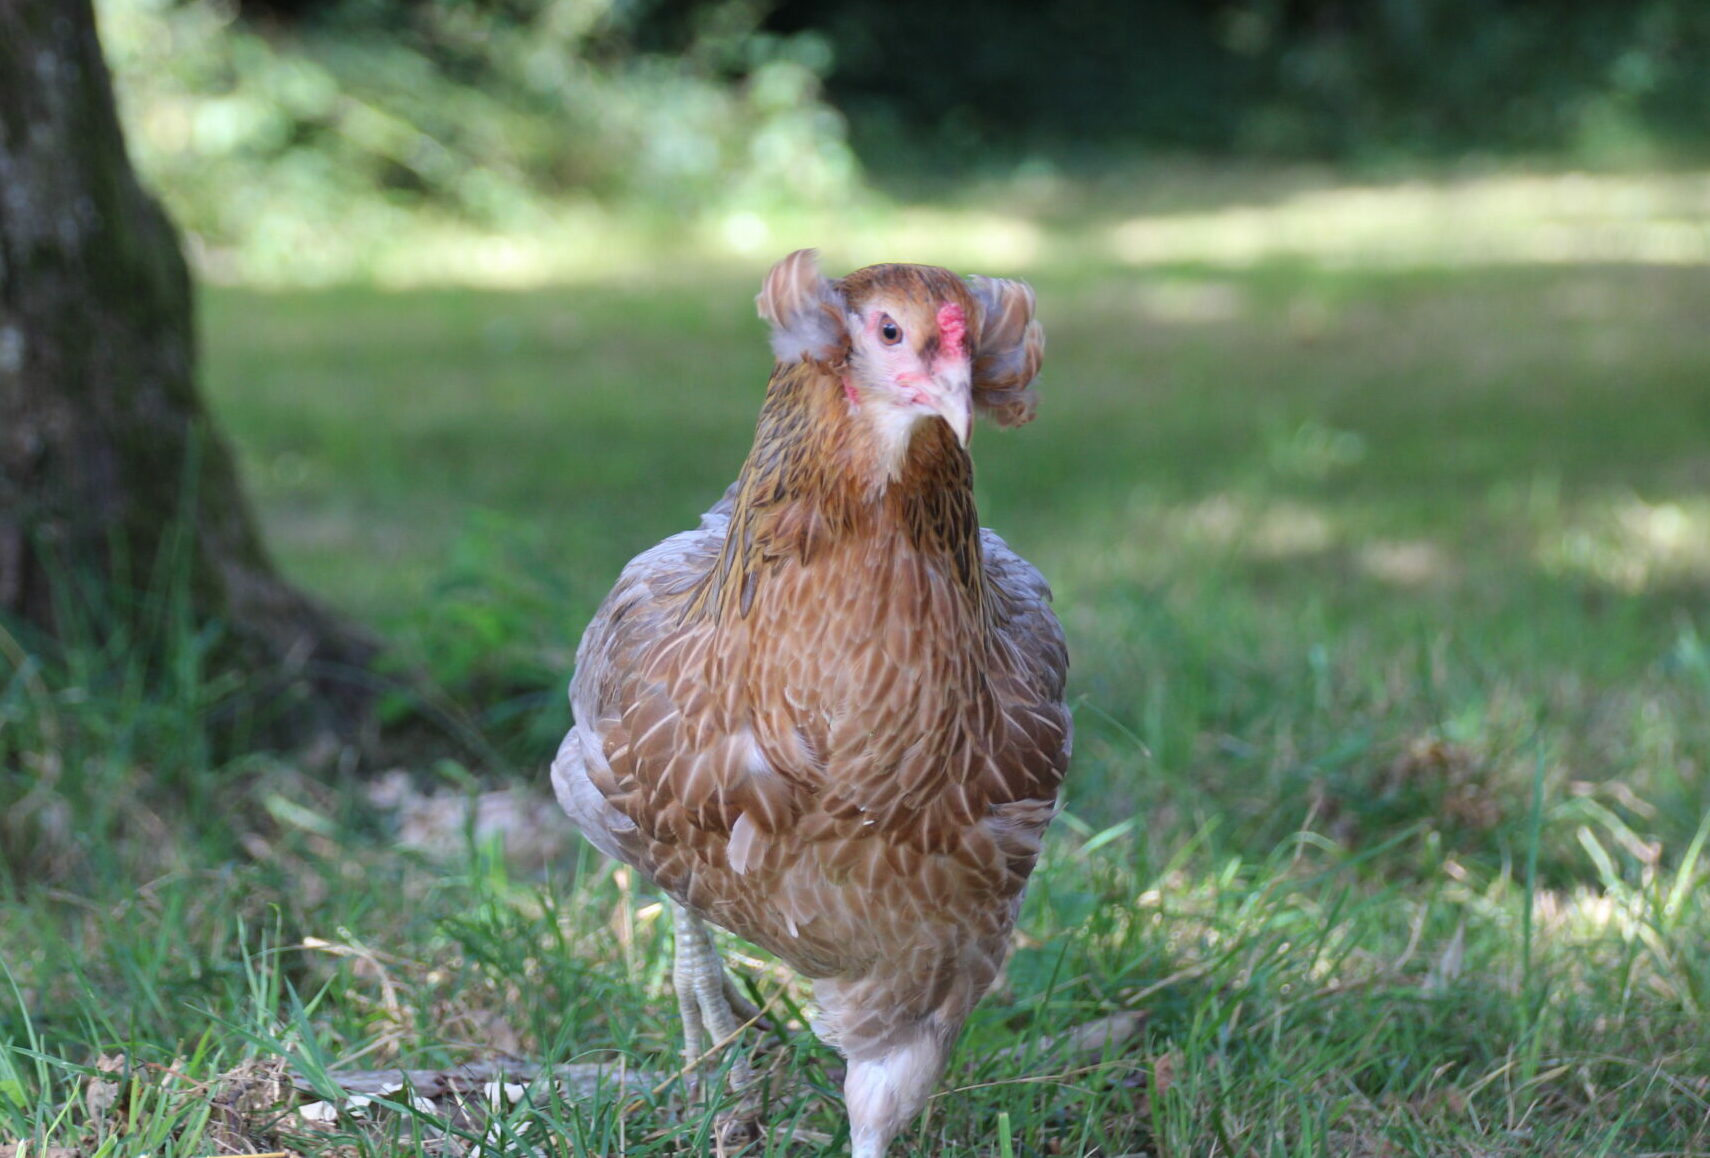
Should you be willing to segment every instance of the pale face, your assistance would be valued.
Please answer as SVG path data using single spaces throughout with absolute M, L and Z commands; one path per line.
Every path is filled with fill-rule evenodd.
M 966 310 L 956 301 L 923 302 L 878 296 L 847 316 L 852 351 L 844 384 L 851 406 L 874 423 L 894 465 L 900 464 L 916 427 L 936 417 L 947 422 L 962 445 L 968 442 L 972 418 L 970 377 L 971 361 Z

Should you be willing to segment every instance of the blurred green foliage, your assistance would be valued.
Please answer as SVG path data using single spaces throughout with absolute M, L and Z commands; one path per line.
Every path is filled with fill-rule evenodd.
M 339 273 L 365 245 L 427 215 L 510 235 L 526 235 L 578 200 L 679 216 L 687 209 L 764 208 L 779 201 L 833 202 L 850 191 L 856 170 L 840 117 L 820 99 L 820 78 L 830 58 L 820 37 L 763 34 L 748 4 L 713 5 L 684 50 L 667 55 L 638 50 L 629 39 L 635 13 L 617 0 L 512 0 L 501 5 L 439 0 L 405 4 L 360 0 L 320 6 L 298 19 L 245 18 L 230 0 L 99 0 L 100 32 L 117 81 L 135 161 L 194 238 L 203 269 L 236 277 L 286 261 Z
M 950 0 L 908 7 L 852 0 L 98 0 L 138 166 L 192 236 L 201 271 L 223 280 L 331 280 L 374 271 L 404 238 L 419 248 L 456 231 L 572 250 L 593 248 L 627 228 L 719 226 L 734 216 L 838 210 L 861 204 L 863 171 L 908 192 L 978 177 L 1117 171 L 1163 153 L 1319 159 L 1379 169 L 1482 155 L 1629 168 L 1702 155 L 1710 141 L 1710 6 L 1698 0 L 1215 0 L 1101 4 L 1088 0 Z

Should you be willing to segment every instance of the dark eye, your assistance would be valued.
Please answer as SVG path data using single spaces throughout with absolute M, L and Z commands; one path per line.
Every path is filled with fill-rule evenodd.
M 879 334 L 883 342 L 887 345 L 895 345 L 901 340 L 902 332 L 896 322 L 887 316 L 881 322 L 879 328 Z

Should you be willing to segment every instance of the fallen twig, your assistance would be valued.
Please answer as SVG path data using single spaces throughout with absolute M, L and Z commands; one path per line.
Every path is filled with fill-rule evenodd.
M 1142 1011 L 1125 1011 L 1102 1017 L 1032 1043 L 1010 1046 L 1000 1051 L 1000 1056 L 1007 1057 L 1021 1056 L 1030 1052 L 1040 1056 L 1066 1054 L 1070 1058 L 1102 1054 L 1108 1049 L 1114 1053 L 1138 1036 L 1146 1016 Z
M 611 1063 L 569 1063 L 546 1067 L 522 1059 L 500 1058 L 437 1069 L 389 1069 L 328 1072 L 327 1076 L 345 1093 L 380 1096 L 406 1088 L 417 1096 L 432 1098 L 454 1093 L 479 1092 L 492 1082 L 532 1083 L 544 1079 L 558 1083 L 569 1097 L 582 1101 L 609 1092 L 641 1093 L 653 1088 L 664 1078 L 656 1072 L 622 1069 Z M 315 1085 L 299 1071 L 291 1072 L 292 1085 L 306 1093 L 319 1093 Z

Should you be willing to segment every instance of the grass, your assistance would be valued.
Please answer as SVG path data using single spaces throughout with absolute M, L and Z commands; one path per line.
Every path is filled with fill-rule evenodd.
M 1654 240 L 1710 220 L 1690 178 L 1657 178 L 1653 221 L 1619 198 L 1570 204 L 1599 246 L 1546 259 L 1535 244 L 1433 244 L 1411 188 L 1396 191 L 1395 243 L 1369 259 L 1334 237 L 1349 203 L 1368 238 L 1375 202 L 1298 189 L 1210 189 L 1204 215 L 1177 189 L 1146 214 L 1011 211 L 1035 243 L 1008 251 L 1038 289 L 1051 344 L 1038 424 L 975 438 L 983 515 L 1052 578 L 1075 658 L 1077 764 L 1002 987 L 977 1010 L 941 1095 L 898 1150 L 972 1155 L 1683 1155 L 1710 1152 L 1710 909 L 1704 899 L 1710 808 L 1710 266 Z M 668 1094 L 577 1102 L 542 1084 L 496 1108 L 393 1096 L 312 1124 L 271 1087 L 285 1061 L 324 1086 L 329 1068 L 444 1065 L 502 1055 L 668 1073 L 677 1048 L 665 929 L 655 895 L 571 842 L 539 799 L 478 792 L 541 784 L 578 632 L 624 559 L 693 519 L 733 475 L 750 433 L 766 356 L 748 303 L 763 263 L 697 249 L 653 269 L 549 288 L 209 292 L 203 322 L 207 386 L 288 572 L 388 633 L 480 721 L 511 770 L 477 778 L 451 764 L 418 771 L 417 789 L 321 780 L 266 754 L 219 765 L 197 741 L 196 721 L 243 691 L 197 686 L 193 637 L 170 695 L 143 686 L 111 650 L 55 664 L 10 645 L 0 687 L 0 776 L 9 777 L 0 940 L 0 1139 L 106 1155 L 221 1154 L 250 1142 L 305 1152 L 655 1154 L 705 1149 L 707 1116 L 675 1114 Z M 765 1046 L 779 1077 L 771 1118 L 836 1138 L 835 1059 L 798 1029 Z M 1449 188 L 1450 222 L 1472 237 L 1510 237 L 1509 200 Z M 1103 1053 L 1071 1054 L 1061 1031 L 1126 1011 L 1145 1015 L 1138 1034 Z M 1205 221 L 1236 210 L 1235 222 L 1283 222 L 1283 248 L 1205 243 Z M 972 232 L 921 241 L 922 257 L 1017 234 L 1010 218 L 943 212 Z M 799 995 L 764 961 L 744 972 L 787 1022 Z M 852 260 L 893 256 L 859 239 Z

